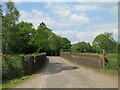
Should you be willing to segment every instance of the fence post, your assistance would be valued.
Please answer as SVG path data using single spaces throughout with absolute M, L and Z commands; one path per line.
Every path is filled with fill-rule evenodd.
M 105 59 L 106 51 L 107 50 L 103 49 L 103 61 L 102 59 L 103 63 L 103 70 L 105 67 Z

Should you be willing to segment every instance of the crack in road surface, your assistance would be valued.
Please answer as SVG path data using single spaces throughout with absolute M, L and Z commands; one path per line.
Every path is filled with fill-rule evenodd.
M 44 70 L 31 78 L 27 80 L 23 83 L 17 86 L 16 88 L 118 88 L 118 78 L 116 77 L 114 77 L 107 75 L 96 73 L 95 71 L 88 69 L 87 69 L 83 67 L 79 67 L 72 64 L 71 62 L 67 61 L 64 59 L 60 57 L 48 57 L 49 61 L 47 65 Z

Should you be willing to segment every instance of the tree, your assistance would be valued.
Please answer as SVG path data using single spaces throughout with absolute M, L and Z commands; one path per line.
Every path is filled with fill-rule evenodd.
M 47 55 L 59 55 L 60 51 L 60 49 L 66 49 L 70 50 L 71 45 L 69 40 L 66 38 L 62 38 L 53 33 L 51 29 L 47 28 L 47 27 L 43 21 L 42 24 L 41 22 L 39 27 L 38 25 L 38 29 L 36 31 L 32 40 L 32 43 L 33 41 L 36 47 L 37 45 L 37 52 L 47 52 Z
M 71 44 L 70 40 L 66 39 L 68 38 L 63 37 L 62 39 L 61 37 L 61 47 L 62 45 L 61 49 L 65 49 L 69 51 L 71 48 Z
M 18 22 L 19 14 L 19 12 L 16 8 L 13 2 L 10 1 L 6 3 L 7 11 L 6 9 L 6 14 L 7 15 L 3 16 L 2 23 L 2 33 L 3 31 L 2 38 L 3 41 L 2 42 L 3 46 L 2 44 L 3 47 L 2 48 L 3 53 L 5 53 L 9 54 L 18 52 L 18 48 L 20 44 L 19 45 L 20 41 L 19 43 L 18 27 L 16 23 Z
M 0 3 L 0 17 L 1 19 L 3 15 L 2 12 L 2 5 Z
M 84 42 L 86 41 L 81 41 L 83 42 L 80 42 L 76 44 L 72 45 L 72 50 L 71 48 L 72 52 L 85 52 L 83 53 L 88 52 L 92 52 L 92 49 L 90 43 Z
M 38 28 L 43 27 L 47 28 L 46 27 L 46 26 L 44 22 L 40 23 L 40 27 L 39 25 Z
M 7 54 L 22 53 L 26 54 L 30 53 L 39 52 L 39 53 L 44 52 L 50 53 L 50 55 L 58 55 L 59 51 L 61 48 L 66 49 L 70 49 L 71 45 L 69 40 L 66 38 L 62 38 L 53 33 L 51 29 L 47 28 L 47 27 L 44 22 L 40 23 L 40 25 L 37 30 L 34 29 L 32 23 L 24 22 L 22 22 L 18 23 L 19 16 L 19 12 L 16 8 L 13 2 L 10 1 L 6 3 L 7 11 L 6 9 L 5 15 L 1 18 L 3 18 L 2 21 L 3 22 L 2 25 L 2 43 L 3 45 L 2 50 L 3 54 Z M 1 8 L 0 11 L 2 11 Z M 1 12 L 0 14 L 1 16 Z
M 25 54 L 30 53 L 36 52 L 35 51 L 36 49 L 34 45 L 31 41 L 32 38 L 34 33 L 35 33 L 35 29 L 33 27 L 32 23 L 25 22 L 21 21 L 23 22 L 18 23 L 19 31 L 19 36 L 21 43 L 22 41 L 20 48 L 19 48 L 21 53 L 27 53 Z
M 79 47 L 77 43 L 75 45 L 74 43 L 71 47 L 71 52 L 75 53 L 78 52 L 79 52 L 78 47 Z
M 0 3 L 0 53 L 2 53 L 2 16 L 3 18 L 2 9 L 2 5 Z
M 106 32 L 107 33 L 101 34 L 97 36 L 96 37 L 93 42 L 92 45 L 94 46 L 92 46 L 96 52 L 101 53 L 102 53 L 103 48 L 105 50 L 106 50 L 107 53 L 111 53 L 115 52 L 115 47 L 117 46 L 116 42 L 112 36 L 114 34 L 110 33 Z

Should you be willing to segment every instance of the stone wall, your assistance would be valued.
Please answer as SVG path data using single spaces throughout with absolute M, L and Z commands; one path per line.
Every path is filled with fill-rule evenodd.
M 87 66 L 93 68 L 103 68 L 103 58 L 99 56 L 95 55 L 86 55 L 76 54 L 72 54 L 68 52 L 61 52 L 60 55 L 61 57 L 73 62 L 81 65 Z
M 23 59 L 23 63 L 26 74 L 30 74 L 29 75 L 33 73 L 38 70 L 39 70 L 39 69 L 42 65 L 43 64 L 45 63 L 46 55 L 47 54 L 39 54 L 41 55 L 31 56 L 24 56 Z

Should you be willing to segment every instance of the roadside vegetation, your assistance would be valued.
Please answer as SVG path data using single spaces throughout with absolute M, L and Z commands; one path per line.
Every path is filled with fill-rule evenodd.
M 106 57 L 108 58 L 109 62 L 106 66 L 106 68 L 114 70 L 118 70 L 118 66 L 119 62 L 118 58 L 118 54 L 107 54 Z
M 28 76 L 25 76 L 13 79 L 4 81 L 2 85 L 3 90 L 7 90 L 9 88 L 13 88 L 17 86 L 19 84 L 20 84 L 26 80 L 32 77 L 34 75 L 30 76 L 26 75 Z

